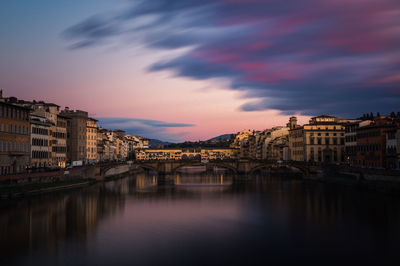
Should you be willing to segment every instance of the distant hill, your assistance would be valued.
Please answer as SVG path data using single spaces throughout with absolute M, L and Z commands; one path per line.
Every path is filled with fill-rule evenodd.
M 194 142 L 190 141 L 186 141 L 181 143 L 175 143 L 167 142 L 155 139 L 150 139 L 149 142 L 149 147 L 152 148 L 157 148 L 158 145 L 162 145 L 166 148 L 183 148 L 204 147 L 229 147 L 229 145 L 231 141 L 231 136 L 235 136 L 235 134 L 224 134 L 219 136 L 218 136 L 205 141 L 198 141 Z
M 208 140 L 206 141 L 226 141 L 230 140 L 232 135 L 235 135 L 233 134 L 224 134 L 210 139 Z
M 159 140 L 155 139 L 149 139 L 149 147 L 151 148 L 155 148 L 159 145 L 167 145 L 172 144 L 172 143 Z

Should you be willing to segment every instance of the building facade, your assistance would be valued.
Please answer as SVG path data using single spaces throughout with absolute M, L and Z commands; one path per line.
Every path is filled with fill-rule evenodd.
M 237 158 L 238 149 L 230 148 L 172 148 L 166 149 L 139 149 L 135 151 L 137 160 L 201 160 L 226 160 L 233 159 Z
M 399 127 L 399 121 L 397 118 L 387 117 L 382 117 L 382 116 L 374 119 L 370 125 L 358 128 L 357 133 L 357 153 L 356 162 L 357 166 L 365 167 L 378 168 L 387 168 L 387 157 L 388 155 L 386 150 L 387 148 L 387 133 L 389 133 L 389 140 L 391 137 L 390 131 L 391 133 Z
M 50 129 L 52 125 L 46 118 L 38 116 L 32 115 L 30 117 L 30 128 L 31 132 L 30 136 L 31 144 L 31 156 L 30 167 L 35 168 L 48 167 L 52 165 L 51 158 L 50 144 L 49 137 L 50 133 Z
M 398 138 L 397 133 L 400 129 L 392 129 L 394 130 L 387 131 L 386 134 L 386 168 L 391 169 L 399 169 L 399 152 L 397 149 L 397 141 L 398 143 L 397 136 Z
M 344 161 L 345 150 L 344 152 L 345 143 L 344 134 L 345 128 L 343 124 L 343 119 L 338 118 L 331 116 L 323 115 L 321 116 L 313 117 L 308 124 L 302 126 L 292 125 L 294 127 L 290 129 L 289 137 L 290 155 L 291 160 L 296 161 L 314 162 L 323 163 L 339 163 Z
M 53 130 L 53 143 L 51 148 L 52 150 L 52 163 L 54 166 L 58 166 L 62 168 L 65 168 L 67 163 L 68 158 L 67 157 L 67 127 L 69 118 L 61 115 L 57 115 L 56 129 L 55 133 Z
M 1 175 L 14 174 L 24 172 L 30 163 L 30 129 L 29 114 L 30 110 L 21 106 L 0 102 L 0 171 Z
M 236 159 L 239 151 L 238 149 L 228 148 L 202 148 L 201 151 L 201 159 L 204 160 L 225 160 Z
M 86 124 L 86 161 L 89 163 L 94 163 L 98 161 L 97 146 L 98 128 L 97 124 L 97 120 L 92 118 L 88 118 Z
M 357 150 L 357 131 L 359 127 L 369 126 L 373 122 L 370 120 L 366 120 L 362 121 L 358 120 L 357 121 L 346 123 L 344 124 L 345 128 L 345 162 L 351 165 L 355 165 L 356 164 Z
M 289 127 L 276 127 L 267 131 L 264 141 L 263 145 L 263 154 L 262 158 L 268 160 L 279 161 L 277 160 L 285 161 L 289 159 L 288 156 L 289 146 L 288 148 L 289 142 Z
M 75 110 L 69 110 L 69 108 L 65 108 L 61 113 L 61 115 L 68 118 L 67 123 L 67 153 L 69 162 L 78 161 L 86 161 L 86 142 L 87 138 L 86 133 L 88 114 L 87 112 L 79 110 L 73 111 Z

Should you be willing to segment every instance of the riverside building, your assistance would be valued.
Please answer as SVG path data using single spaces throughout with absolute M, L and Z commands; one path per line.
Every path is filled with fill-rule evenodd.
M 92 118 L 88 118 L 86 124 L 86 158 L 87 162 L 92 163 L 96 162 L 98 161 L 97 146 L 97 140 L 98 128 L 97 124 L 98 120 Z
M 316 162 L 323 163 L 336 163 L 343 162 L 345 153 L 344 149 L 345 145 L 345 141 L 344 136 L 345 128 L 343 124 L 349 121 L 344 119 L 326 115 L 320 115 L 322 116 L 312 117 L 308 125 L 298 126 L 296 118 L 291 118 L 289 134 L 290 158 L 294 161 Z
M 388 155 L 386 151 L 387 147 L 387 134 L 399 128 L 400 122 L 398 118 L 394 118 L 390 117 L 381 116 L 374 119 L 370 125 L 358 128 L 357 133 L 357 146 L 356 165 L 358 166 L 374 168 L 384 168 L 388 167 Z M 389 140 L 391 137 L 389 134 Z
M 24 107 L 2 102 L 0 102 L 0 174 L 3 175 L 19 173 L 24 172 L 29 165 L 30 161 L 30 134 L 29 109 Z
M 32 115 L 30 117 L 30 127 L 31 135 L 30 133 L 31 149 L 31 157 L 30 166 L 34 168 L 46 167 L 51 166 L 50 145 L 49 141 L 50 129 L 52 125 L 46 118 L 38 116 Z
M 65 117 L 69 118 L 67 121 L 67 153 L 69 161 L 86 161 L 86 143 L 87 139 L 86 132 L 87 127 L 88 113 L 84 111 L 78 110 L 74 111 L 66 107 L 60 114 Z

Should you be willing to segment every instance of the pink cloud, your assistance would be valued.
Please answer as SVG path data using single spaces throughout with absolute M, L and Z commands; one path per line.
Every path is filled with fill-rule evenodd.
M 234 67 L 237 69 L 246 71 L 259 70 L 266 70 L 268 68 L 269 64 L 262 62 L 251 62 L 249 63 L 243 63 L 236 66 Z

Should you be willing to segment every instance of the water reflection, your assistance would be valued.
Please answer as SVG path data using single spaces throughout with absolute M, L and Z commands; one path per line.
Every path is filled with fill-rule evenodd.
M 196 169 L 184 169 L 169 177 L 160 177 L 153 173 L 146 172 L 130 177 L 70 192 L 49 195 L 13 202 L 2 202 L 0 213 L 0 264 L 56 265 L 94 264 L 99 265 L 135 264 L 140 265 L 151 265 L 170 264 L 175 265 L 236 264 L 290 264 L 295 263 L 322 264 L 350 262 L 367 264 L 376 263 L 398 263 L 397 250 L 400 245 L 400 198 L 347 187 L 337 187 L 257 173 L 248 181 L 233 182 L 234 175 L 226 171 L 200 171 Z M 160 184 L 160 178 L 167 178 L 168 182 Z

